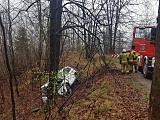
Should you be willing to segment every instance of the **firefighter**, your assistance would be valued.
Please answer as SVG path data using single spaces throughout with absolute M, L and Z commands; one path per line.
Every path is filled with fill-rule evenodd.
M 129 73 L 132 73 L 133 71 L 133 53 L 129 48 L 127 51 L 127 57 L 128 67 Z
M 133 51 L 133 66 L 136 73 L 137 73 L 138 67 L 138 53 L 135 51 Z
M 129 72 L 127 70 L 127 66 L 128 62 L 127 64 L 127 58 L 126 49 L 123 49 L 121 55 L 120 53 L 120 57 L 118 58 L 120 58 L 121 70 L 121 71 L 123 74 Z

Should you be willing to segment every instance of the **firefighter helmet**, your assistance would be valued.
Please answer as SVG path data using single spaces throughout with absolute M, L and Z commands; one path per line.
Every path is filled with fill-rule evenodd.
M 122 52 L 126 52 L 126 49 L 123 49 Z

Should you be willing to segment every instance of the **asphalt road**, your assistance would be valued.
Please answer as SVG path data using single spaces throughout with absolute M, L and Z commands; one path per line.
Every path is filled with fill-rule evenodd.
M 135 82 L 135 84 L 137 84 L 140 88 L 144 90 L 144 92 L 148 93 L 149 95 L 150 93 L 152 80 L 150 79 L 148 79 L 144 78 L 142 73 L 138 71 L 137 73 L 134 72 L 128 75 L 125 75 L 125 79 L 132 81 L 130 82 Z M 120 69 L 121 65 L 120 67 L 120 64 L 116 64 L 117 69 Z
M 131 81 L 137 83 L 135 84 L 139 85 L 139 87 L 145 91 L 145 92 L 150 93 L 152 80 L 150 79 L 148 79 L 144 78 L 142 74 L 140 73 L 142 72 L 136 72 L 138 73 L 133 73 L 127 76 L 126 78 L 130 79 Z

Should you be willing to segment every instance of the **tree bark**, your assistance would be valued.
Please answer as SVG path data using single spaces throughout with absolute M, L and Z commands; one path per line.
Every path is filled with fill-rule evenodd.
M 41 0 L 38 0 L 37 5 L 38 9 L 38 13 L 39 25 L 39 39 L 38 52 L 38 67 L 41 68 L 41 64 L 42 54 L 42 41 L 43 43 L 42 36 L 42 22 L 41 17 L 42 19 L 41 14 Z
M 10 0 L 8 0 L 8 14 L 9 28 L 9 32 L 8 30 L 9 34 L 8 32 L 9 36 L 8 34 L 9 38 L 10 48 L 11 59 L 12 69 L 14 81 L 15 83 L 17 96 L 19 97 L 18 83 L 15 73 L 15 59 L 14 55 L 15 57 L 13 47 L 12 33 L 12 26 L 10 14 Z
M 54 94 L 55 95 L 56 93 L 56 85 L 57 77 L 56 77 L 58 72 L 59 66 L 60 47 L 61 32 L 57 32 L 60 31 L 61 27 L 61 23 L 62 7 L 62 0 L 51 0 L 50 3 L 50 49 L 49 60 L 50 58 L 49 70 L 50 74 L 49 79 L 48 96 L 49 102 L 48 104 L 50 104 L 52 100 Z
M 155 62 L 154 73 L 152 82 L 150 95 L 149 108 L 149 120 L 160 120 L 160 76 L 159 78 L 160 74 L 160 48 L 159 50 L 160 46 L 160 23 L 159 25 L 160 21 L 160 12 L 158 14 L 158 22 L 157 31 L 156 42 L 155 46 L 156 44 L 156 49 Z M 159 5 L 159 10 L 157 11 L 160 11 L 160 6 Z M 160 5 L 160 0 L 159 3 Z
M 117 0 L 116 14 L 115 25 L 114 31 L 113 44 L 113 53 L 115 53 L 115 47 L 117 35 L 117 30 L 119 22 L 120 10 L 120 4 L 119 0 Z
M 59 59 L 60 45 L 60 41 L 61 35 L 59 34 L 62 34 L 57 31 L 60 31 L 61 27 L 61 23 L 62 7 L 62 0 L 51 0 L 50 3 L 50 9 L 51 13 L 50 22 L 50 73 L 51 71 L 56 73 L 57 72 L 58 72 L 59 63 Z
M 14 79 L 12 77 L 13 75 L 9 62 L 8 54 L 7 45 L 5 34 L 5 29 L 2 22 L 1 15 L 0 16 L 0 25 L 2 29 L 3 39 L 4 48 L 5 56 L 5 60 L 8 72 L 9 76 L 10 89 L 11 95 L 12 108 L 12 112 L 13 120 L 16 120 L 15 108 L 14 93 L 12 80 Z
M 61 28 L 61 23 L 62 7 L 62 0 L 51 0 L 50 3 L 50 40 L 49 57 L 49 75 L 49 84 L 47 92 L 48 102 L 47 100 L 47 105 L 49 113 L 49 118 L 51 114 L 51 106 L 53 105 L 52 101 L 54 100 L 54 104 L 56 104 L 55 100 L 56 94 L 56 90 L 57 77 L 56 77 L 58 72 L 59 66 L 60 47 L 60 45 L 61 33 L 59 32 Z M 54 99 L 53 97 L 54 95 Z M 47 119 L 49 119 L 48 117 Z

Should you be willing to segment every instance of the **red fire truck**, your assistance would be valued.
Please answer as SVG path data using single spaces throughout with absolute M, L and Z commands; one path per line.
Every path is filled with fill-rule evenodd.
M 137 52 L 138 54 L 139 52 L 138 61 L 138 67 L 139 71 L 141 71 L 142 72 L 144 77 L 147 78 L 151 78 L 153 74 L 153 71 L 155 59 L 155 45 L 156 31 L 156 27 L 154 26 L 148 26 L 142 27 L 138 26 L 140 27 L 134 27 L 133 33 L 132 46 L 132 50 Z

